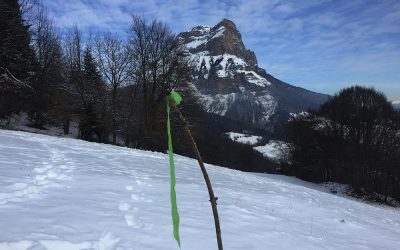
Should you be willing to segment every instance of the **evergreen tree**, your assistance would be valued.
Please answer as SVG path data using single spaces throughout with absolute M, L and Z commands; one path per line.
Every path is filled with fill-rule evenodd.
M 31 37 L 28 31 L 30 27 L 24 21 L 21 12 L 21 6 L 17 0 L 2 0 L 0 3 L 0 85 L 0 117 L 11 113 L 19 111 L 27 104 L 26 99 L 33 92 L 30 88 L 30 81 L 34 74 L 35 68 L 35 58 L 33 49 L 30 46 Z
M 27 79 L 33 68 L 34 56 L 33 50 L 30 46 L 31 37 L 28 31 L 29 30 L 29 26 L 25 24 L 21 14 L 20 5 L 17 0 L 4 0 L 0 2 L 0 34 L 2 34 L 0 37 L 0 66 L 3 72 L 6 69 L 18 79 L 23 80 Z
M 83 71 L 85 82 L 85 92 L 88 97 L 89 101 L 93 102 L 97 101 L 94 99 L 99 96 L 104 89 L 105 87 L 104 82 L 103 82 L 95 60 L 92 54 L 91 47 L 89 46 L 88 45 L 84 52 L 83 59 Z
M 90 45 L 88 45 L 83 54 L 83 85 L 85 100 L 84 112 L 81 117 L 80 127 L 82 138 L 89 140 L 95 140 L 103 142 L 108 141 L 108 123 L 107 121 L 109 116 L 106 103 L 107 103 L 107 93 L 105 84 L 102 79 L 96 62 L 93 56 Z

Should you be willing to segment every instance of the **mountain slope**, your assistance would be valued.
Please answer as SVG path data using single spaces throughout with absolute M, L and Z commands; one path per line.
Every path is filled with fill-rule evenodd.
M 163 154 L 87 142 L 74 139 L 59 138 L 29 133 L 0 130 L 0 205 L 1 221 L 0 249 L 44 250 L 49 249 L 59 250 L 90 249 L 114 250 L 135 249 L 178 249 L 172 235 L 170 211 L 168 156 Z M 283 176 L 245 173 L 215 166 L 207 166 L 217 196 L 225 249 L 395 249 L 399 246 L 400 222 L 399 210 L 369 205 L 316 190 L 317 186 Z M 181 218 L 181 229 L 182 249 L 215 249 L 216 245 L 212 215 L 205 185 L 195 160 L 178 156 L 176 160 L 178 205 Z
M 294 113 L 317 107 L 327 99 L 327 95 L 320 94 L 290 85 L 274 77 L 258 66 L 255 53 L 244 46 L 240 33 L 233 22 L 228 19 L 224 19 L 214 27 L 200 26 L 195 27 L 190 31 L 181 33 L 177 36 L 181 44 L 186 46 L 187 52 L 193 63 L 196 71 L 194 87 L 203 103 L 204 108 L 210 113 L 228 117 L 234 120 L 245 122 L 249 127 L 264 128 L 274 123 L 274 121 L 287 119 L 290 113 Z

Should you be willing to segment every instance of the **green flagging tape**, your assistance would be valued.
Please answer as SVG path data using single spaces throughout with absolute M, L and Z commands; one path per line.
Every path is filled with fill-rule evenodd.
M 167 96 L 167 122 L 168 144 L 169 163 L 170 167 L 170 179 L 171 177 L 170 186 L 171 206 L 172 210 L 173 232 L 174 237 L 177 242 L 180 248 L 179 224 L 179 215 L 177 206 L 175 186 L 176 182 L 174 161 L 172 141 L 171 131 L 170 112 L 170 107 L 169 102 L 172 101 L 177 105 L 182 101 L 182 97 L 176 92 L 172 91 L 169 96 Z

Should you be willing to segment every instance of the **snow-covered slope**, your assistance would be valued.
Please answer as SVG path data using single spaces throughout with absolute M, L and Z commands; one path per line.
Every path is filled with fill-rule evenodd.
M 52 137 L 29 133 L 0 130 L 0 249 L 58 250 L 91 249 L 179 249 L 173 239 L 170 213 L 168 155 L 81 141 L 74 139 Z M 207 165 L 208 170 L 217 195 L 225 249 L 400 249 L 400 214 L 398 210 L 369 205 L 316 190 L 315 186 L 289 177 L 260 174 L 245 173 L 215 166 Z M 181 217 L 181 229 L 182 249 L 216 249 L 213 220 L 206 188 L 196 161 L 188 158 L 176 156 L 178 206 Z

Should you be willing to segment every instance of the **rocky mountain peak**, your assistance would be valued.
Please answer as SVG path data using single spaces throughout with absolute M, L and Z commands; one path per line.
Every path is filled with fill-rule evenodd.
M 190 31 L 179 34 L 179 38 L 187 47 L 190 53 L 195 54 L 193 53 L 206 52 L 212 56 L 216 56 L 226 54 L 234 55 L 242 59 L 250 66 L 257 66 L 257 60 L 254 52 L 247 49 L 244 45 L 240 34 L 234 22 L 228 19 L 224 18 L 219 23 L 212 27 L 200 25 L 193 28 Z
M 235 31 L 239 33 L 239 37 L 240 35 L 240 34 L 237 29 L 236 26 L 236 24 L 231 20 L 225 18 L 223 19 L 217 24 L 213 27 L 213 29 L 217 29 L 221 27 L 223 27 L 228 30 Z
M 258 67 L 255 53 L 245 47 L 241 35 L 234 22 L 228 19 L 223 19 L 213 27 L 202 25 L 193 27 L 190 31 L 180 33 L 177 38 L 186 48 L 195 69 L 193 85 L 205 110 L 209 113 L 214 114 L 246 124 L 250 127 L 264 128 L 273 126 L 273 121 L 287 117 L 290 112 L 295 113 L 317 105 L 327 97 L 292 86 L 281 81 L 266 73 L 264 69 Z

